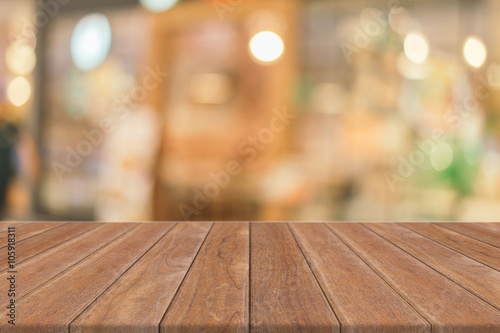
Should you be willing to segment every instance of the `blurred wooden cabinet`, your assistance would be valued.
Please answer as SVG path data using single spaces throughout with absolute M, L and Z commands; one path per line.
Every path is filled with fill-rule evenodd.
M 259 136 L 277 112 L 294 112 L 289 107 L 290 91 L 296 68 L 296 31 L 298 2 L 286 0 L 282 1 L 242 1 L 238 4 L 206 1 L 181 3 L 170 10 L 156 16 L 151 64 L 168 73 L 167 79 L 151 96 L 151 104 L 161 113 L 163 134 L 162 146 L 157 166 L 154 219 L 159 220 L 179 220 L 186 219 L 183 209 L 193 209 L 187 218 L 195 220 L 233 220 L 258 219 L 261 202 L 259 195 L 259 182 L 270 166 L 286 152 L 289 129 L 284 126 L 271 134 L 266 132 L 265 142 L 259 141 Z M 262 31 L 270 31 L 281 37 L 284 47 L 282 55 L 275 61 L 267 63 L 257 60 L 251 53 L 249 43 L 253 36 Z M 229 164 L 239 171 L 223 178 Z

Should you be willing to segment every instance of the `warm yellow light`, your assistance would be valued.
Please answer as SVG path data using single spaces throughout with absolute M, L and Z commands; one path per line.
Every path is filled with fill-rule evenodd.
M 36 57 L 35 53 L 33 49 L 30 45 L 22 43 L 17 42 L 10 45 L 7 49 L 5 57 L 7 66 L 12 73 L 19 75 L 25 75 L 29 73 L 33 70 L 36 63 Z
M 23 77 L 18 77 L 13 80 L 9 83 L 7 90 L 7 95 L 10 102 L 16 106 L 21 106 L 25 104 L 29 99 L 31 95 L 31 87 L 28 81 Z
M 404 42 L 404 51 L 407 57 L 413 62 L 417 63 L 421 63 L 425 61 L 428 57 L 429 49 L 428 43 L 425 37 L 421 34 L 417 32 L 411 32 L 406 35 Z
M 276 60 L 283 54 L 284 50 L 284 44 L 280 36 L 273 32 L 269 31 L 263 31 L 254 35 L 250 41 L 249 46 L 251 54 L 258 60 L 264 62 L 272 62 Z
M 482 66 L 486 59 L 487 52 L 485 46 L 481 40 L 475 37 L 469 37 L 464 44 L 463 50 L 463 54 L 467 62 L 473 67 L 477 68 Z
M 191 79 L 189 85 L 189 92 L 191 97 L 196 103 L 205 104 L 224 104 L 230 99 L 232 90 L 231 81 L 227 75 L 220 73 L 195 73 Z

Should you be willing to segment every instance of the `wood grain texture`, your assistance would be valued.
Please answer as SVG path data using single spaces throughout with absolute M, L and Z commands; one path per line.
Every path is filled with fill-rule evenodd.
M 8 230 L 9 227 L 16 227 L 16 228 L 24 224 L 28 224 L 25 222 L 0 222 L 0 232 L 4 232 Z M 2 244 L 0 243 L 1 246 L 5 246 L 5 244 Z
M 18 264 L 29 258 L 42 252 L 58 244 L 62 243 L 90 230 L 102 225 L 98 223 L 90 223 L 87 222 L 83 223 L 67 223 L 38 234 L 34 235 L 27 239 L 16 241 L 16 263 Z M 7 267 L 7 256 L 0 256 L 0 267 Z
M 446 228 L 476 239 L 496 247 L 500 248 L 500 232 L 495 231 L 487 228 L 478 224 L 464 223 L 436 223 L 436 225 Z
M 500 249 L 483 242 L 477 240 L 451 230 L 437 226 L 431 223 L 403 223 L 401 225 L 439 243 L 478 261 L 495 269 L 500 271 Z
M 496 332 L 500 326 L 500 312 L 496 309 L 423 263 L 387 241 L 369 229 L 359 224 L 350 223 L 328 224 L 328 226 L 394 289 L 404 298 L 422 315 L 432 324 L 433 331 L 442 332 Z
M 160 326 L 160 332 L 248 332 L 249 320 L 248 297 L 249 287 L 249 223 L 218 223 L 213 227 L 180 289 Z
M 252 224 L 251 232 L 251 332 L 340 332 L 339 324 L 334 315 L 318 284 L 287 226 L 283 224 Z
M 434 269 L 500 310 L 500 272 L 495 270 L 468 257 L 433 241 L 413 231 L 393 223 L 370 223 L 364 225 L 367 227 Z
M 500 223 L 488 223 L 485 222 L 481 223 L 474 223 L 476 224 L 491 230 L 498 232 L 500 232 Z
M 324 225 L 313 223 L 297 223 L 289 225 L 321 285 L 341 324 L 342 332 L 385 332 L 389 333 L 412 332 L 430 332 L 430 324 L 415 311 L 370 268 Z
M 51 333 L 68 332 L 68 327 L 71 322 L 134 263 L 174 225 L 169 223 L 144 223 L 122 236 L 85 259 L 77 265 L 72 267 L 18 301 L 18 321 L 14 329 L 4 325 L 0 326 L 1 332 L 38 333 Z M 3 310 L 0 314 L 5 319 L 7 311 Z
M 139 224 L 123 223 L 112 223 L 99 226 L 68 241 L 54 247 L 17 265 L 17 270 L 22 274 L 22 278 L 17 280 L 17 293 L 16 297 L 19 299 L 37 288 L 57 275 L 105 245 L 131 229 Z M 8 283 L 7 278 L 9 274 L 6 270 L 0 273 L 0 284 L 3 290 L 7 290 Z M 4 306 L 8 304 L 9 298 L 7 293 L 0 293 L 0 306 Z
M 21 223 L 16 228 L 16 234 L 23 229 L 28 237 L 18 241 L 16 255 L 16 328 L 7 324 L 9 273 L 4 269 L 0 274 L 0 332 L 37 332 L 135 333 L 160 332 L 345 332 L 377 333 L 384 332 L 500 332 L 500 271 L 493 268 L 498 266 L 500 248 L 486 243 L 496 240 L 498 224 L 438 224 L 283 223 L 182 223 L 59 223 L 45 224 Z
M 64 224 L 58 222 L 50 223 L 39 223 L 22 223 L 16 226 L 15 234 L 16 236 L 16 242 L 20 242 L 20 241 L 44 232 L 53 228 L 60 227 Z M 0 233 L 0 249 L 7 247 L 7 238 L 8 232 L 4 231 Z
M 171 230 L 122 276 L 71 324 L 70 328 L 71 332 L 82 333 L 95 333 L 102 332 L 104 328 L 111 327 L 118 332 L 124 333 L 141 332 L 139 333 L 157 332 L 161 320 L 208 232 L 212 223 L 183 223 L 177 225 Z

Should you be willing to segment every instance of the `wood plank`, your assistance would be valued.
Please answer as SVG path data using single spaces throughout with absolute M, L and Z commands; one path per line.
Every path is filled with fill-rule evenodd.
M 393 223 L 370 223 L 364 225 L 434 269 L 500 310 L 500 272 L 495 270 L 468 257 L 433 241 L 413 231 Z
M 140 224 L 122 223 L 109 223 L 93 229 L 85 233 L 83 233 L 68 241 L 58 245 L 36 256 L 30 258 L 15 267 L 22 277 L 16 281 L 16 297 L 19 299 L 57 275 L 107 244 L 126 232 L 130 231 L 133 227 L 137 227 Z M 7 278 L 9 274 L 4 270 L 0 275 L 2 290 L 8 290 L 8 283 Z M 8 293 L 0 293 L 0 306 L 6 306 L 9 301 Z
M 46 231 L 58 227 L 60 227 L 64 224 L 55 222 L 48 223 L 24 223 L 20 226 L 16 226 L 15 235 L 16 233 L 16 243 L 33 236 L 42 233 Z M 7 236 L 9 232 L 5 231 L 0 233 L 0 245 L 1 245 L 0 249 L 7 247 Z
M 466 333 L 473 332 L 497 332 L 500 328 L 500 312 L 490 305 L 477 297 L 415 258 L 398 248 L 367 228 L 359 224 L 351 223 L 328 224 L 328 226 L 394 289 L 404 298 L 422 315 L 431 323 L 433 331 L 442 332 Z
M 486 222 L 482 222 L 484 223 L 474 223 L 476 224 L 484 227 L 497 232 L 500 232 L 500 223 Z
M 160 325 L 160 332 L 248 332 L 249 318 L 249 223 L 218 223 L 212 229 L 194 263 L 173 302 Z
M 158 331 L 159 324 L 209 230 L 212 223 L 183 223 L 175 226 L 136 263 L 108 289 L 70 325 L 71 332 L 82 333 L 95 333 L 102 332 L 105 327 L 107 331 L 125 333 L 130 332 L 153 333 Z
M 324 225 L 315 223 L 295 223 L 290 225 L 300 247 L 303 251 L 338 318 L 341 324 L 342 332 L 373 332 L 376 327 L 388 333 L 415 332 L 430 332 L 430 324 L 415 311 L 370 268 Z
M 16 228 L 24 224 L 28 224 L 25 222 L 0 222 L 0 232 L 4 232 L 7 231 L 9 227 L 16 227 Z M 2 246 L 6 246 L 5 245 L 0 243 Z
M 90 223 L 87 222 L 83 223 L 66 223 L 59 226 L 20 241 L 16 241 L 16 263 L 18 264 L 29 258 L 38 254 L 58 244 L 62 243 L 90 230 L 91 230 L 103 224 L 97 223 Z M 7 271 L 7 264 L 8 260 L 7 256 L 0 256 L 0 267 Z
M 470 237 L 500 248 L 500 232 L 497 232 L 474 223 L 436 223 L 436 225 L 452 230 Z
M 340 332 L 340 327 L 338 322 L 309 267 L 286 225 L 266 223 L 266 224 L 251 224 L 251 271 L 250 275 L 251 285 L 251 332 Z
M 442 228 L 431 223 L 403 223 L 401 225 L 450 248 L 478 261 L 495 269 L 500 270 L 500 249 L 498 248 L 448 229 Z
M 6 325 L 5 321 L 0 322 L 0 332 L 24 332 L 51 333 L 68 332 L 68 325 L 88 306 L 116 280 L 174 225 L 169 223 L 144 223 L 131 232 L 127 233 L 88 257 L 23 298 L 17 301 L 17 322 L 15 328 Z M 0 312 L 1 317 L 6 318 L 7 310 Z

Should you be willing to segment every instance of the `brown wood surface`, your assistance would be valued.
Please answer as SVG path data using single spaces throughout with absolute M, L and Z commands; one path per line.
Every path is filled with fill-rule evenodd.
M 16 223 L 16 235 L 26 235 L 16 243 L 15 288 L 16 326 L 8 325 L 10 273 L 5 267 L 0 268 L 0 332 L 49 332 L 124 333 L 163 332 L 360 332 L 364 333 L 423 332 L 500 332 L 500 293 L 499 248 L 490 244 L 496 242 L 499 224 L 369 223 L 262 223 L 233 222 L 159 223 Z M 4 246 L 0 259 L 6 264 L 7 250 Z M 0 228 L 8 228 L 9 223 L 2 223 Z
M 19 227 L 17 226 L 28 224 L 24 222 L 0 222 L 0 232 L 2 232 L 7 231 L 9 227 Z M 6 244 L 0 244 L 3 246 Z
M 369 223 L 364 225 L 400 248 L 447 277 L 498 309 L 500 309 L 500 272 L 476 261 L 462 254 L 450 249 L 404 227 L 393 223 Z
M 55 223 L 49 222 L 47 223 L 32 223 L 18 224 L 20 223 L 12 224 L 16 227 L 15 232 L 15 236 L 16 242 L 20 242 L 20 241 L 54 228 L 63 226 L 63 223 Z M 7 247 L 7 237 L 8 233 L 7 230 L 0 232 L 0 249 Z
M 430 324 L 426 321 L 392 289 L 368 266 L 357 256 L 336 236 L 324 225 L 319 224 L 301 223 L 303 224 L 291 224 L 292 231 L 312 268 L 332 306 L 342 326 L 342 332 L 373 332 L 373 327 L 378 327 L 385 332 L 430 332 Z M 387 304 L 381 308 L 380 304 Z M 324 255 L 330 253 L 336 255 Z
M 495 247 L 451 230 L 437 226 L 431 223 L 404 223 L 403 226 L 452 249 L 478 261 L 495 269 L 500 271 L 500 248 Z M 491 225 L 493 223 L 487 223 Z
M 211 223 L 184 223 L 178 224 L 159 241 L 136 263 L 108 289 L 70 325 L 71 332 L 88 333 L 97 333 L 101 331 L 100 326 L 113 326 L 121 332 L 136 332 L 139 326 L 141 332 L 158 332 L 158 325 L 208 232 L 210 228 Z M 136 307 L 136 303 L 142 306 Z
M 187 276 L 160 326 L 160 332 L 218 332 L 248 332 L 249 314 L 248 304 L 249 278 L 249 228 L 248 223 L 220 223 L 213 227 Z
M 124 233 L 139 225 L 138 224 L 124 223 L 113 223 L 100 226 L 91 230 L 35 256 L 17 265 L 16 270 L 22 273 L 22 279 L 17 280 L 17 298 L 20 298 L 37 288 L 57 275 L 113 240 Z M 6 270 L 0 273 L 0 281 L 1 290 L 7 290 L 8 284 L 7 278 L 9 274 Z M 0 293 L 0 306 L 7 305 L 9 298 L 7 293 Z
M 464 223 L 436 223 L 440 226 L 463 234 L 469 237 L 474 238 L 481 241 L 500 248 L 500 231 L 496 231 L 489 229 L 486 227 L 478 224 Z
M 17 328 L 8 327 L 8 332 L 35 332 L 46 333 L 68 332 L 68 327 L 71 322 L 133 264 L 159 239 L 173 226 L 169 223 L 162 224 L 156 223 L 144 223 L 131 232 L 127 233 L 85 259 L 78 265 L 72 267 L 18 301 L 18 312 L 19 320 Z M 5 318 L 8 310 L 4 310 L 0 315 Z
M 490 222 L 488 223 L 482 222 L 484 223 L 474 223 L 476 224 L 486 228 L 489 229 L 499 232 L 500 232 L 500 223 L 494 223 Z
M 98 223 L 68 223 L 34 235 L 27 239 L 20 240 L 16 240 L 16 244 L 17 254 L 16 263 L 20 263 L 27 259 L 44 251 L 58 244 L 69 240 L 79 235 L 102 225 Z M 6 270 L 7 268 L 7 256 L 0 256 L 0 267 Z
M 283 224 L 252 224 L 251 229 L 251 288 L 251 332 L 290 332 L 291 326 L 294 332 L 325 332 L 340 331 L 340 327 L 336 318 L 287 226 Z
M 490 305 L 464 289 L 449 279 L 384 239 L 363 225 L 351 223 L 328 224 L 328 226 L 386 281 L 422 315 L 432 324 L 433 330 L 441 332 L 492 332 L 500 326 L 500 318 L 499 311 Z

